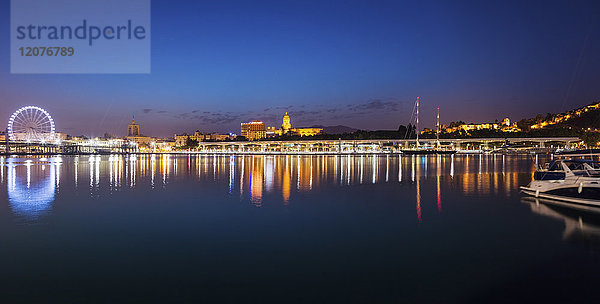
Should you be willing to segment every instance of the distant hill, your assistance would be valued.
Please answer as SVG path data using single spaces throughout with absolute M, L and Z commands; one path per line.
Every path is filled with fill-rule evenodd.
M 352 133 L 358 130 L 358 129 L 346 126 L 341 125 L 331 126 L 323 126 L 317 125 L 319 126 L 314 126 L 312 127 L 319 128 L 323 128 L 324 133 L 329 134 L 339 134 Z

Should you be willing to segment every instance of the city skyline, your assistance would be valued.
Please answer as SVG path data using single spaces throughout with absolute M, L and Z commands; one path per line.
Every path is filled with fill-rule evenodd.
M 132 115 L 125 131 L 121 126 L 117 126 L 120 130 L 114 133 L 106 132 L 100 135 L 91 136 L 81 133 L 66 133 L 59 129 L 54 130 L 62 137 L 68 136 L 90 138 L 139 138 L 174 139 L 192 136 L 209 137 L 205 139 L 216 140 L 209 135 L 216 135 L 226 137 L 230 140 L 237 136 L 248 138 L 248 134 L 244 134 L 244 127 L 258 123 L 263 127 L 256 130 L 265 133 L 254 139 L 259 139 L 294 135 L 303 137 L 308 136 L 326 134 L 332 135 L 336 134 L 367 131 L 398 131 L 402 128 L 411 127 L 418 127 L 419 134 L 434 133 L 438 127 L 440 133 L 454 133 L 467 132 L 461 136 L 470 136 L 470 130 L 494 130 L 505 133 L 518 132 L 543 129 L 558 124 L 566 122 L 570 119 L 577 119 L 588 112 L 597 110 L 600 106 L 600 101 L 574 109 L 571 109 L 562 113 L 548 113 L 544 116 L 540 114 L 534 117 L 529 117 L 517 122 L 506 116 L 502 119 L 496 119 L 492 121 L 467 121 L 459 120 L 446 123 L 441 121 L 437 122 L 435 127 L 416 125 L 415 112 L 412 113 L 412 120 L 408 121 L 406 125 L 400 124 L 398 129 L 383 129 L 373 130 L 357 129 L 350 126 L 326 124 L 314 125 L 307 127 L 296 124 L 287 111 L 279 117 L 279 121 L 269 122 L 258 119 L 239 121 L 239 128 L 223 132 L 203 129 L 187 130 L 180 130 L 165 136 L 141 132 L 141 124 L 136 123 L 135 115 Z M 7 131 L 11 128 L 10 122 L 14 121 L 13 117 L 25 109 L 33 108 L 44 112 L 52 122 L 53 128 L 55 123 L 46 110 L 36 106 L 24 106 L 11 115 Z M 522 123 L 526 129 L 521 129 L 518 125 Z M 591 125 L 583 127 L 591 131 Z M 598 132 L 598 128 L 594 127 L 594 131 Z M 1 130 L 0 135 L 5 133 Z
M 0 117 L 7 119 L 13 111 L 24 105 L 35 105 L 47 109 L 58 120 L 58 131 L 76 135 L 101 136 L 106 132 L 120 135 L 133 114 L 145 123 L 143 133 L 162 137 L 187 131 L 236 132 L 240 122 L 259 119 L 273 125 L 285 111 L 290 112 L 297 126 L 342 125 L 362 129 L 396 129 L 399 125 L 408 123 L 416 95 L 422 98 L 421 120 L 424 127 L 433 127 L 436 107 L 441 107 L 441 121 L 487 122 L 508 116 L 514 121 L 541 113 L 558 113 L 600 100 L 595 72 L 600 66 L 600 61 L 592 55 L 600 50 L 600 4 L 590 1 L 557 1 L 541 8 L 534 4 L 517 2 L 452 4 L 442 2 L 422 3 L 380 3 L 376 5 L 365 2 L 311 3 L 282 3 L 230 4 L 171 2 L 155 0 L 152 4 L 152 72 L 148 75 L 29 75 L 9 74 L 9 61 L 0 61 L 0 80 L 2 84 Z M 8 40 L 9 3 L 2 3 L 0 9 L 0 38 Z M 2 48 L 0 54 L 8 58 L 8 48 Z

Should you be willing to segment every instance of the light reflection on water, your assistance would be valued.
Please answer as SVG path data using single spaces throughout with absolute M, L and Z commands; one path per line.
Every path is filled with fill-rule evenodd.
M 534 163 L 525 156 L 521 157 L 498 155 L 407 156 L 391 155 L 328 156 L 324 155 L 302 156 L 297 155 L 273 156 L 262 155 L 246 156 L 196 155 L 166 155 L 128 155 L 57 157 L 42 161 L 38 158 L 7 158 L 2 170 L 2 183 L 7 182 L 10 203 L 15 213 L 34 219 L 50 210 L 59 182 L 71 183 L 77 192 L 87 191 L 91 197 L 98 197 L 122 190 L 148 186 L 152 189 L 168 187 L 171 180 L 225 181 L 230 194 L 239 193 L 240 199 L 249 198 L 249 202 L 257 207 L 263 206 L 264 194 L 279 193 L 282 204 L 287 205 L 295 193 L 311 191 L 326 186 L 348 186 L 366 184 L 395 183 L 410 184 L 415 192 L 416 215 L 418 222 L 422 221 L 421 192 L 431 189 L 422 189 L 424 181 L 435 180 L 436 202 L 438 212 L 442 211 L 442 184 L 466 195 L 507 195 L 519 188 L 518 174 L 533 172 Z M 66 170 L 59 170 L 64 165 Z
M 6 182 L 8 198 L 11 207 L 14 213 L 28 220 L 34 221 L 51 210 L 52 204 L 55 198 L 55 194 L 58 190 L 60 185 L 60 175 L 61 158 L 52 158 L 49 160 L 44 159 L 38 160 L 7 159 L 5 167 L 7 167 L 2 169 L 2 181 Z M 6 180 L 3 179 L 6 175 Z
M 75 289 L 88 298 L 109 290 L 120 290 L 119 296 L 144 294 L 153 290 L 179 290 L 189 281 L 189 302 L 195 302 L 199 285 L 209 291 L 222 286 L 219 295 L 250 285 L 241 295 L 258 289 L 261 297 L 279 290 L 284 299 L 304 284 L 312 288 L 314 299 L 329 291 L 336 300 L 339 295 L 363 288 L 369 300 L 373 294 L 383 295 L 387 302 L 419 302 L 424 295 L 431 302 L 483 302 L 518 285 L 514 300 L 535 291 L 534 298 L 548 294 L 541 288 L 549 284 L 578 286 L 595 278 L 598 263 L 594 253 L 599 243 L 599 225 L 590 217 L 569 209 L 555 208 L 545 202 L 523 201 L 517 187 L 530 181 L 536 159 L 526 156 L 481 155 L 427 156 L 371 155 L 345 156 L 309 156 L 114 155 L 43 158 L 0 158 L 0 194 L 6 202 L 0 206 L 0 239 L 6 246 L 0 258 L 0 266 L 7 274 L 3 286 L 18 296 L 29 295 L 28 285 L 44 286 L 54 294 L 62 292 L 69 297 Z M 90 291 L 89 278 L 97 279 L 101 289 Z M 565 268 L 576 275 L 556 281 L 556 274 L 563 276 Z M 142 282 L 137 289 L 130 284 L 135 281 Z M 301 297 L 311 288 L 301 288 Z
M 97 198 L 125 189 L 135 189 L 139 186 L 148 186 L 152 189 L 165 189 L 172 180 L 181 178 L 199 181 L 227 181 L 227 193 L 232 194 L 239 193 L 240 200 L 247 200 L 256 207 L 262 207 L 265 194 L 279 193 L 282 204 L 287 206 L 295 193 L 311 191 L 326 186 L 348 186 L 364 184 L 392 183 L 409 184 L 414 192 L 415 218 L 418 223 L 423 222 L 422 191 L 435 191 L 437 213 L 441 213 L 443 209 L 443 189 L 450 189 L 466 195 L 487 196 L 508 196 L 516 191 L 520 185 L 526 182 L 519 174 L 529 176 L 540 161 L 538 155 L 534 158 L 499 155 L 406 156 L 375 156 L 371 155 L 345 156 L 275 156 L 257 155 L 253 156 L 167 155 L 122 155 L 101 156 L 90 156 L 35 158 L 10 158 L 2 159 L 3 166 L 0 175 L 1 182 L 6 184 L 8 199 L 12 212 L 30 222 L 34 222 L 50 212 L 61 182 L 71 183 L 76 192 L 88 192 L 88 196 Z M 587 222 L 581 225 L 572 216 L 563 216 L 555 210 L 537 202 L 531 205 L 532 212 L 549 217 L 565 219 L 565 235 L 572 235 L 574 231 L 590 232 L 595 235 L 600 234 L 594 226 Z M 434 180 L 435 189 L 425 188 L 423 182 Z

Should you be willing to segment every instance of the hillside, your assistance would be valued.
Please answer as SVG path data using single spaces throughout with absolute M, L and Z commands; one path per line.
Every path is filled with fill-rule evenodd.
M 548 113 L 545 117 L 540 114 L 533 118 L 522 120 L 518 122 L 519 127 L 524 130 L 537 130 L 563 128 L 578 130 L 595 130 L 600 129 L 600 103 L 595 103 L 583 107 L 558 114 L 552 114 Z

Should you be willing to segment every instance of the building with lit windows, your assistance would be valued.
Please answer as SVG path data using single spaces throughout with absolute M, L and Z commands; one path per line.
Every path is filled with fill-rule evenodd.
M 282 123 L 282 127 L 281 127 L 284 134 L 288 133 L 290 131 L 291 127 L 291 123 L 290 116 L 289 118 L 288 112 L 285 112 Z
M 193 140 L 198 142 L 211 141 L 224 141 L 234 139 L 236 136 L 233 134 L 229 134 L 207 133 L 203 133 L 199 131 L 195 131 L 194 135 L 182 134 L 180 135 L 176 134 L 174 135 L 175 141 L 175 145 L 179 147 L 186 145 L 187 139 Z
M 496 123 L 483 123 L 477 124 L 473 123 L 469 124 L 463 124 L 456 126 L 443 129 L 445 132 L 450 133 L 461 131 L 469 133 L 469 131 L 482 130 L 496 130 L 502 132 L 517 132 L 522 131 L 518 127 L 516 123 L 511 123 L 509 118 L 505 118 L 500 123 L 494 122 Z
M 304 136 L 312 136 L 320 134 L 323 132 L 323 128 L 292 128 L 291 119 L 287 112 L 286 112 L 282 120 L 282 124 L 280 129 L 275 129 L 275 127 L 268 127 L 267 130 L 268 133 L 280 136 L 285 135 L 295 135 L 303 137 Z
M 265 123 L 261 121 L 255 120 L 254 121 L 246 123 L 241 123 L 241 136 L 243 136 L 249 140 L 257 140 L 266 138 L 266 132 Z
M 136 118 L 132 117 L 132 122 L 128 126 L 128 134 L 126 137 L 127 141 L 135 143 L 139 145 L 149 145 L 153 142 L 157 140 L 156 139 L 148 136 L 141 135 L 140 132 L 140 125 L 139 125 L 135 123 L 135 119 Z
M 298 135 L 302 137 L 307 136 L 312 136 L 321 134 L 323 131 L 323 129 L 321 128 L 292 128 L 290 133 L 293 135 Z

